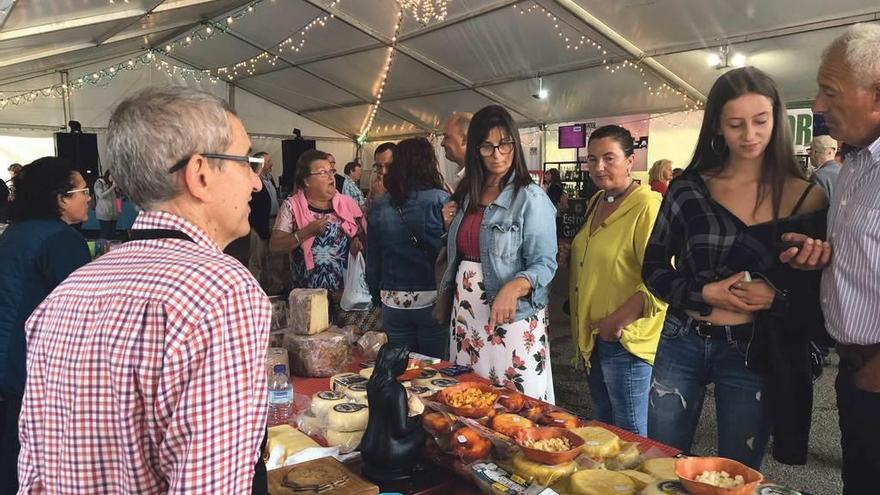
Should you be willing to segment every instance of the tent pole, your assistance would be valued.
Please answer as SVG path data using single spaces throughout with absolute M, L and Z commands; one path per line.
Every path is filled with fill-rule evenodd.
M 70 93 L 68 89 L 69 87 L 69 74 L 67 70 L 62 70 L 60 73 L 62 88 L 64 88 L 62 92 L 63 121 L 65 125 L 71 120 Z

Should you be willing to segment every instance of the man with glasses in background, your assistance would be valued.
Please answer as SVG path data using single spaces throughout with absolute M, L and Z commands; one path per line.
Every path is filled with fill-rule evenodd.
M 262 187 L 258 174 L 264 159 L 250 156 L 250 142 L 242 123 L 225 101 L 207 93 L 182 87 L 150 88 L 122 102 L 115 110 L 108 126 L 107 155 L 117 181 L 142 211 L 132 227 L 132 240 L 71 275 L 36 309 L 26 325 L 29 361 L 20 432 L 22 447 L 19 466 L 20 493 L 100 494 L 105 493 L 242 493 L 266 491 L 265 474 L 258 484 L 254 475 L 266 423 L 266 387 L 265 356 L 270 320 L 270 302 L 248 270 L 221 251 L 229 242 L 248 233 L 248 203 L 252 193 Z

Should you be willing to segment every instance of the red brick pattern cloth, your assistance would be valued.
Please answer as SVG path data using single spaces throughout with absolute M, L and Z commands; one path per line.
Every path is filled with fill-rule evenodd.
M 266 422 L 266 350 L 271 313 L 269 301 L 249 272 L 232 257 L 225 255 L 198 227 L 170 213 L 154 212 L 140 214 L 133 229 L 178 229 L 193 239 L 156 239 L 129 242 L 73 273 L 37 308 L 25 326 L 28 342 L 27 382 L 21 419 L 20 493 L 109 494 L 195 494 L 250 493 L 254 468 Z

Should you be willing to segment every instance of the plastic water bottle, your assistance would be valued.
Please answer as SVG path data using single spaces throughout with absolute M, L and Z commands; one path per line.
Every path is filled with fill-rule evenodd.
M 286 366 L 282 364 L 278 364 L 273 367 L 274 373 L 268 383 L 268 422 L 269 426 L 287 423 L 290 417 L 293 400 L 293 387 L 286 372 Z

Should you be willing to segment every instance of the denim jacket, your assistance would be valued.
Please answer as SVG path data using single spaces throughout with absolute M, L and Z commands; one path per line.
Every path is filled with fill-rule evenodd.
M 374 299 L 378 299 L 380 290 L 415 291 L 428 291 L 436 289 L 434 263 L 429 261 L 424 251 L 415 246 L 412 241 L 413 234 L 429 247 L 431 256 L 434 260 L 441 246 L 444 229 L 442 217 L 442 207 L 449 197 L 445 191 L 438 189 L 411 192 L 401 209 L 407 224 L 405 225 L 387 193 L 378 198 L 371 207 L 368 214 L 368 237 L 366 255 L 366 274 L 367 282 Z
M 556 210 L 546 193 L 538 185 L 532 184 L 522 188 L 514 196 L 514 185 L 509 182 L 494 202 L 486 207 L 480 229 L 480 258 L 488 300 L 490 305 L 503 285 L 516 277 L 522 277 L 528 280 L 532 288 L 530 295 L 519 299 L 515 317 L 516 321 L 529 317 L 548 304 L 550 283 L 557 268 Z M 443 279 L 443 285 L 453 284 L 458 267 L 457 238 L 459 228 L 468 204 L 467 198 L 450 225 L 447 242 L 449 264 Z

